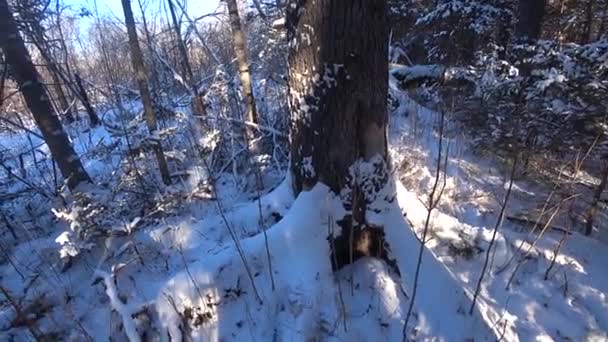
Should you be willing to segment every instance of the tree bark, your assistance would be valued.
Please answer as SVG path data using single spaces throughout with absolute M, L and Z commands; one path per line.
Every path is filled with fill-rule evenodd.
M 540 36 L 542 23 L 545 12 L 546 0 L 519 0 L 519 18 L 516 29 L 516 35 L 520 42 L 525 42 L 536 41 Z
M 586 44 L 590 43 L 591 39 L 592 26 L 593 22 L 593 14 L 594 0 L 587 0 L 585 14 L 585 24 L 583 34 L 582 32 L 581 44 Z
M 86 91 L 82 83 L 82 79 L 78 74 L 74 74 L 75 81 L 80 95 L 81 101 L 86 111 L 89 118 L 89 123 L 91 127 L 95 127 L 99 125 L 101 121 L 94 110 L 91 104 Z
M 144 108 L 144 117 L 151 135 L 154 136 L 157 132 L 157 120 L 156 115 L 153 109 L 152 99 L 149 91 L 147 77 L 142 53 L 140 48 L 136 31 L 133 13 L 131 7 L 130 0 L 122 0 L 122 4 L 128 33 L 132 64 L 134 69 Z M 171 179 L 170 174 L 160 141 L 153 137 L 153 149 L 158 163 L 161 176 L 165 184 L 171 184 Z
M 42 83 L 40 75 L 35 68 L 23 40 L 18 32 L 17 25 L 9 8 L 7 0 L 0 0 L 0 46 L 4 52 L 6 63 L 10 66 L 11 74 L 17 83 L 53 157 L 56 161 L 62 174 L 66 181 L 69 188 L 74 189 L 82 182 L 90 182 L 90 178 L 83 167 L 68 138 L 58 118 L 54 115 L 49 97 Z
M 324 183 L 340 196 L 349 215 L 339 223 L 342 227 L 342 235 L 335 239 L 335 257 L 338 268 L 363 255 L 377 256 L 387 260 L 382 228 L 369 223 L 366 212 L 389 180 L 387 144 L 388 40 L 387 0 L 319 0 L 315 1 L 295 0 L 287 8 L 287 26 L 290 45 L 289 66 L 290 110 L 292 115 L 290 128 L 291 148 L 291 170 L 295 193 L 310 189 L 319 181 Z M 395 198 L 381 198 L 391 201 Z
M 253 92 L 251 76 L 247 54 L 246 39 L 242 29 L 236 0 L 226 0 L 228 8 L 234 48 L 237 59 L 237 63 L 246 104 L 247 110 L 247 120 L 253 123 L 258 123 L 257 111 Z

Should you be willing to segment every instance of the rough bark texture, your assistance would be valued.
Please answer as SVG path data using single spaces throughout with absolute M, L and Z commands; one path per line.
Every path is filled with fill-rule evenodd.
M 41 77 L 35 68 L 23 40 L 19 34 L 16 23 L 6 0 L 0 0 L 0 46 L 4 53 L 6 62 L 10 67 L 10 72 L 17 83 L 49 148 L 49 149 L 70 189 L 74 189 L 80 182 L 90 182 L 90 178 L 83 167 L 60 123 L 59 119 L 54 115 L 49 97 L 41 81 Z
M 542 22 L 545 12 L 546 0 L 519 0 L 519 18 L 516 30 L 517 38 L 521 41 L 537 41 L 540 35 Z
M 239 72 L 247 109 L 247 120 L 253 123 L 258 123 L 257 113 L 253 91 L 252 87 L 252 83 L 247 54 L 246 39 L 243 31 L 241 27 L 239 12 L 236 0 L 226 0 L 228 8 L 233 41 L 234 48 Z
M 130 0 L 122 0 L 122 4 L 128 33 L 132 64 L 134 69 L 144 108 L 144 116 L 149 130 L 152 135 L 156 134 L 157 126 L 157 119 L 153 107 L 152 99 L 148 87 L 147 77 L 142 53 L 138 41 L 133 14 L 131 9 Z M 153 145 L 153 149 L 157 159 L 161 176 L 165 184 L 171 184 L 171 179 L 167 163 L 161 146 L 160 141 L 154 141 Z
M 191 89 L 190 90 L 192 94 L 192 112 L 199 115 L 206 115 L 206 108 L 202 94 L 199 94 L 195 83 L 194 76 L 189 59 L 185 44 L 182 38 L 180 25 L 178 21 L 174 5 L 172 0 L 167 0 L 172 20 L 173 28 L 175 32 L 178 45 L 178 50 L 180 54 L 180 63 L 182 71 L 186 78 L 186 82 Z
M 340 223 L 343 229 L 342 236 L 334 240 L 339 267 L 362 255 L 372 255 L 386 258 L 383 242 L 383 233 L 381 227 L 372 227 L 366 223 L 366 207 L 373 202 L 388 180 L 386 127 L 387 123 L 388 63 L 388 29 L 386 0 L 295 0 L 287 6 L 287 25 L 290 48 L 289 65 L 290 108 L 292 116 L 290 130 L 291 144 L 291 170 L 296 193 L 309 189 L 318 181 L 325 183 L 342 198 L 345 208 L 352 213 Z M 358 167 L 367 162 L 366 167 Z
M 75 81 L 78 88 L 79 96 L 89 118 L 89 122 L 91 127 L 97 127 L 101 122 L 99 118 L 93 108 L 88 97 L 88 95 L 82 83 L 82 80 L 78 74 L 74 74 Z

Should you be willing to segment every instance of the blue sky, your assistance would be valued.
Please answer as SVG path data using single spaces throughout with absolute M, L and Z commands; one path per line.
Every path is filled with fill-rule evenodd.
M 188 14 L 192 17 L 196 17 L 213 12 L 219 7 L 219 0 L 186 0 Z M 116 17 L 124 20 L 123 12 L 121 4 L 121 0 L 96 0 L 98 10 L 101 15 L 106 14 L 112 14 Z M 146 12 L 149 13 L 165 13 L 164 9 L 166 5 L 166 0 L 142 0 L 142 3 L 147 7 Z M 78 10 L 80 7 L 84 7 L 93 12 L 95 0 L 63 0 L 62 3 L 73 7 L 74 10 Z M 135 15 L 139 17 L 139 6 L 137 0 L 131 0 L 133 9 Z

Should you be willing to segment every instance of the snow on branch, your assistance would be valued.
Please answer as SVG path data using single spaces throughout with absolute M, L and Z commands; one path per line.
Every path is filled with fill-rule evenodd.
M 474 84 L 474 79 L 477 77 L 474 69 L 462 67 L 448 67 L 440 65 L 418 65 L 408 66 L 397 64 L 390 64 L 390 74 L 399 80 L 404 88 L 414 88 L 425 82 L 429 81 L 436 82 L 447 85 L 468 84 Z
M 137 342 L 141 341 L 133 316 L 134 311 L 120 299 L 113 276 L 98 269 L 95 274 L 99 278 L 103 280 L 106 289 L 106 293 L 110 301 L 111 306 L 120 316 L 123 324 L 124 330 L 130 342 Z

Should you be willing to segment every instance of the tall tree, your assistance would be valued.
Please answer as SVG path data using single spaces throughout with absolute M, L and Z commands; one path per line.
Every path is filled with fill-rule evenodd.
M 593 18 L 595 13 L 593 12 L 594 6 L 594 0 L 587 0 L 585 11 L 585 19 L 583 32 L 581 38 L 581 44 L 585 44 L 590 43 L 591 39 L 591 35 L 593 24 Z
M 102 123 L 97 115 L 91 104 L 86 91 L 82 83 L 82 79 L 76 72 L 74 75 L 75 82 L 78 88 L 79 96 L 87 114 L 89 118 L 89 123 L 91 127 L 95 127 Z
M 257 123 L 258 122 L 256 106 L 253 91 L 251 76 L 247 54 L 246 38 L 241 26 L 240 17 L 236 0 L 226 0 L 228 9 L 234 48 L 239 72 L 247 109 L 247 120 L 253 123 Z
M 536 41 L 540 35 L 543 18 L 545 14 L 546 0 L 519 0 L 519 14 L 518 23 L 516 29 L 516 36 L 521 41 Z
M 335 193 L 340 195 L 346 209 L 352 213 L 342 221 L 342 236 L 336 239 L 335 257 L 338 261 L 338 267 L 362 255 L 370 255 L 385 258 L 382 227 L 373 227 L 367 216 L 368 204 L 373 203 L 389 179 L 387 144 L 388 40 L 387 0 L 325 0 L 307 1 L 297 0 L 287 6 L 287 26 L 290 45 L 289 64 L 289 104 L 292 117 L 290 129 L 291 147 L 291 170 L 295 193 L 312 188 L 319 181 L 329 186 Z
M 66 181 L 69 188 L 73 189 L 82 182 L 90 182 L 90 178 L 81 163 L 60 123 L 59 119 L 54 115 L 49 97 L 41 81 L 41 77 L 32 62 L 31 57 L 18 31 L 17 25 L 9 6 L 7 0 L 0 0 L 0 46 L 4 53 L 6 62 L 10 67 L 10 72 L 17 83 L 53 157 L 56 161 L 62 174 Z
M 203 97 L 198 91 L 186 48 L 186 44 L 182 38 L 181 31 L 181 26 L 178 20 L 173 2 L 173 0 L 167 0 L 170 13 L 172 20 L 173 27 L 178 45 L 178 49 L 180 56 L 180 63 L 183 75 L 185 75 L 186 81 L 190 89 L 192 96 L 192 111 L 197 114 L 206 115 L 206 110 Z
M 133 13 L 131 7 L 130 0 L 122 0 L 122 4 L 128 33 L 132 64 L 135 71 L 135 74 L 144 108 L 144 117 L 151 135 L 155 135 L 157 128 L 157 119 L 153 107 L 152 100 L 148 86 L 147 76 L 142 53 L 140 48 L 136 31 Z M 153 144 L 153 149 L 157 159 L 161 176 L 165 184 L 170 184 L 171 180 L 170 174 L 160 141 L 154 139 Z

